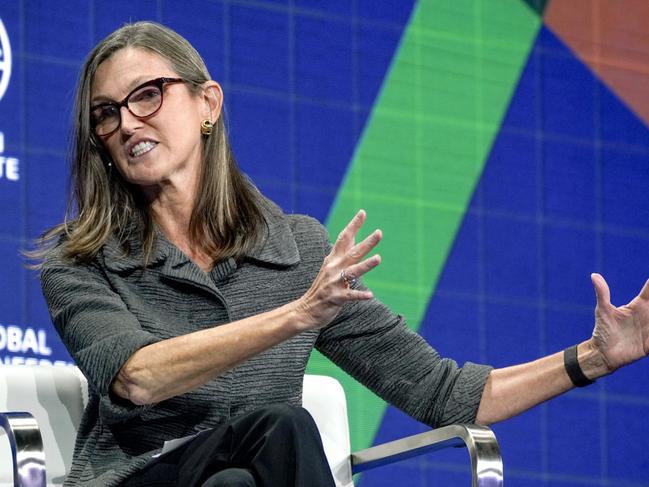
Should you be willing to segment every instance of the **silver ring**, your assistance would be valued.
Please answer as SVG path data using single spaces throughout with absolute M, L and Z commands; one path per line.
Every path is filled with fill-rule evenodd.
M 357 283 L 358 282 L 358 278 L 352 274 L 348 275 L 346 273 L 344 269 L 340 272 L 340 277 L 342 281 L 346 288 L 354 287 Z

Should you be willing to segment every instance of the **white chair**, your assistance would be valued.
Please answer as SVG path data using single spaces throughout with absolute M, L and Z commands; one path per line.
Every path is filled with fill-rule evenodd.
M 76 367 L 20 366 L 0 366 L 0 412 L 0 425 L 5 431 L 9 441 L 0 446 L 0 485 L 13 485 L 17 487 L 48 487 L 61 485 L 70 466 L 75 436 L 88 395 L 86 380 Z M 467 447 L 471 459 L 472 487 L 501 487 L 503 482 L 502 465 L 498 443 L 490 428 L 473 425 L 452 425 L 374 447 L 354 453 L 350 452 L 349 430 L 345 395 L 340 383 L 331 377 L 307 375 L 304 382 L 304 406 L 314 418 L 321 434 L 326 454 L 338 487 L 353 487 L 352 474 L 382 465 L 443 448 L 460 446 Z

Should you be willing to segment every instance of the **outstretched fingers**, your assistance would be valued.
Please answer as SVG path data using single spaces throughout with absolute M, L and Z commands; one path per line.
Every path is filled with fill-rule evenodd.
M 355 245 L 356 235 L 365 221 L 366 215 L 364 210 L 360 210 L 339 235 L 329 254 L 325 258 L 319 272 L 308 291 L 299 300 L 299 305 L 297 309 L 302 311 L 302 326 L 309 328 L 322 328 L 332 321 L 346 302 L 365 300 L 373 298 L 372 291 L 365 289 L 356 289 L 356 285 L 361 277 L 380 264 L 381 258 L 378 254 L 365 258 L 381 240 L 382 234 L 380 230 L 376 230 L 362 241 Z
M 355 263 L 362 259 L 374 249 L 382 239 L 382 231 L 377 229 L 373 232 L 361 242 L 355 245 L 348 251 L 346 255 L 351 261 Z
M 329 269 L 335 272 L 335 277 L 344 287 L 344 295 L 346 300 L 367 299 L 372 297 L 371 290 L 363 291 L 354 289 L 356 282 L 365 274 L 381 263 L 381 257 L 377 255 L 364 259 L 378 244 L 382 238 L 382 232 L 377 229 L 356 245 L 355 240 L 358 232 L 366 220 L 366 213 L 361 208 L 339 235 L 328 257 Z
M 608 285 L 602 275 L 594 272 L 591 276 L 591 280 L 593 284 L 597 300 L 597 306 L 602 307 L 608 307 L 611 305 L 610 300 L 610 290 Z
M 645 300 L 649 300 L 649 278 L 645 283 L 638 296 L 641 299 Z
M 365 211 L 361 209 L 356 214 L 340 233 L 332 249 L 332 254 L 343 254 L 354 244 L 356 235 L 365 221 L 366 217 Z
M 366 290 L 357 290 L 353 289 L 353 286 L 362 276 L 379 265 L 381 261 L 380 254 L 376 254 L 371 257 L 363 261 L 349 266 L 341 272 L 341 278 L 346 286 L 352 286 L 348 288 L 348 298 L 355 299 L 369 299 L 373 297 L 372 291 Z
M 371 270 L 378 266 L 381 262 L 381 258 L 379 254 L 376 254 L 371 257 L 358 263 L 351 265 L 344 270 L 344 274 L 351 278 L 358 279 Z

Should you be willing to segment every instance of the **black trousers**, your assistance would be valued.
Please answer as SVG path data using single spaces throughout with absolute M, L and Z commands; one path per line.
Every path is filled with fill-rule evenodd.
M 320 436 L 314 421 L 306 409 L 280 404 L 269 406 L 234 419 L 218 428 L 202 432 L 194 439 L 154 461 L 122 484 L 127 487 L 158 486 L 207 487 L 333 487 L 335 484 L 325 456 Z

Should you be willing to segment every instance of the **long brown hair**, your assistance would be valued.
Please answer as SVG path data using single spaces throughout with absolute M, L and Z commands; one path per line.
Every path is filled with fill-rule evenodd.
M 90 261 L 112 234 L 124 245 L 135 230 L 143 242 L 145 262 L 150 257 L 155 237 L 154 226 L 146 203 L 138 187 L 124 180 L 118 171 L 111 169 L 111 157 L 93 133 L 89 112 L 92 82 L 99 65 L 116 52 L 127 47 L 133 47 L 151 50 L 169 62 L 173 70 L 186 81 L 191 90 L 198 93 L 202 84 L 211 78 L 202 58 L 186 39 L 170 29 L 152 22 L 138 22 L 123 26 L 101 41 L 88 56 L 81 71 L 77 89 L 74 114 L 75 120 L 71 149 L 71 190 L 64 222 L 49 230 L 38 242 L 38 249 L 28 255 L 41 261 L 61 241 L 63 258 L 84 261 Z M 190 240 L 201 245 L 202 249 L 216 261 L 229 257 L 238 257 L 251 250 L 260 237 L 264 227 L 264 221 L 260 208 L 260 194 L 238 168 L 228 140 L 222 113 L 211 135 L 203 138 L 203 160 L 197 195 L 189 225 Z

